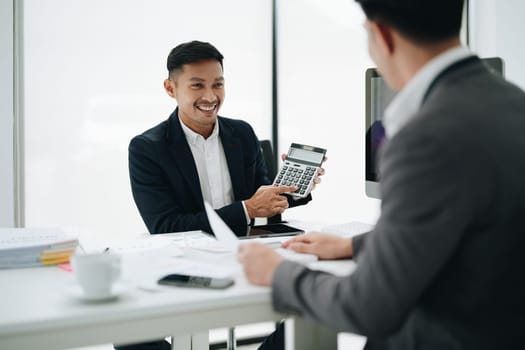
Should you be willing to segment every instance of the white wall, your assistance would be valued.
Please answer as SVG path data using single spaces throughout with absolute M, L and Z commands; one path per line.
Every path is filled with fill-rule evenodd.
M 13 72 L 13 1 L 0 1 L 0 110 L 0 227 L 14 227 L 14 181 L 13 142 L 14 107 L 13 100 L 13 83 L 14 79 Z
M 506 0 L 502 1 L 490 0 L 471 0 L 470 10 L 471 25 L 471 47 L 475 51 L 482 57 L 486 57 L 497 56 L 502 57 L 505 63 L 505 77 L 525 90 L 525 47 L 524 43 L 525 25 L 523 22 L 523 13 L 525 13 L 525 2 L 522 0 Z

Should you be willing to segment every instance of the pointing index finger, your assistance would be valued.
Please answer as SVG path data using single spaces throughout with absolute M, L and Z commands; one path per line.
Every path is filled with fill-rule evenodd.
M 275 188 L 275 192 L 279 194 L 291 192 L 293 192 L 297 190 L 297 187 L 295 186 L 278 186 Z

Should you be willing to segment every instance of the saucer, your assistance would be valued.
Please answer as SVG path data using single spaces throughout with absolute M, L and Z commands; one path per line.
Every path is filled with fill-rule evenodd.
M 128 289 L 128 285 L 121 283 L 116 283 L 112 289 L 111 293 L 107 295 L 101 296 L 86 296 L 83 291 L 80 285 L 76 284 L 66 286 L 66 291 L 68 295 L 74 298 L 79 300 L 92 302 L 99 301 L 108 301 L 116 299 L 124 293 Z

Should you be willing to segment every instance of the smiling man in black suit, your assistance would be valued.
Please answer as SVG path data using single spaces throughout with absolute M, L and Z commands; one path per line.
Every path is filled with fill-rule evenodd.
M 285 193 L 296 191 L 294 186 L 272 186 L 258 139 L 252 127 L 246 121 L 224 117 L 217 115 L 225 97 L 225 79 L 223 73 L 223 56 L 210 42 L 190 41 L 179 45 L 172 49 L 167 60 L 168 77 L 164 81 L 164 88 L 168 95 L 177 101 L 177 107 L 168 119 L 132 139 L 129 146 L 129 170 L 133 197 L 146 226 L 151 234 L 197 230 L 201 230 L 212 233 L 204 208 L 204 201 L 209 202 L 219 215 L 238 236 L 245 236 L 255 217 L 270 217 L 284 212 L 287 208 L 304 204 L 311 200 L 311 195 L 302 199 L 294 199 Z M 121 350 L 140 349 L 169 349 L 171 344 L 162 340 L 153 342 L 116 347 Z M 320 169 L 318 175 L 322 175 L 325 169 Z M 315 184 L 321 180 L 316 176 Z
M 217 114 L 225 99 L 225 79 L 223 73 L 223 55 L 211 44 L 199 41 L 191 41 L 177 46 L 170 53 L 167 60 L 168 77 L 164 82 L 164 88 L 168 95 L 177 101 L 178 106 L 168 119 L 132 139 L 129 146 L 129 168 L 133 198 L 148 229 L 151 234 L 196 230 L 211 232 L 204 209 L 203 201 L 208 201 L 221 217 L 238 236 L 246 235 L 248 226 L 255 217 L 269 217 L 281 213 L 290 206 L 304 204 L 311 200 L 311 195 L 299 201 L 283 194 L 295 191 L 291 186 L 274 187 L 268 186 L 271 182 L 257 136 L 251 126 L 245 121 L 223 117 Z

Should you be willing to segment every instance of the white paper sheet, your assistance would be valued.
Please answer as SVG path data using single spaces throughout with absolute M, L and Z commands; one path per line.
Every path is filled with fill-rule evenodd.
M 215 211 L 208 202 L 205 201 L 204 204 L 208 219 L 211 227 L 217 239 L 225 248 L 230 250 L 233 252 L 237 252 L 239 244 L 239 240 L 237 237 Z

